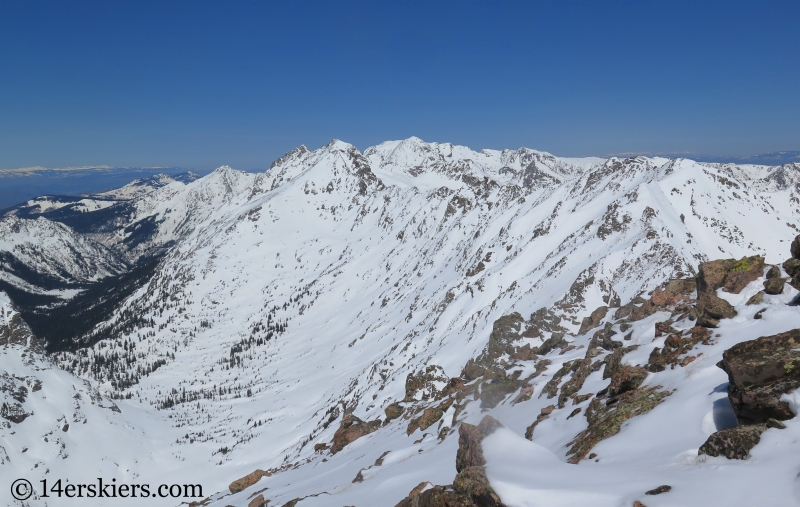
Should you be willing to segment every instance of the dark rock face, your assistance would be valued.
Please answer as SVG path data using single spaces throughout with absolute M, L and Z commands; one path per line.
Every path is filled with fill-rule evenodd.
M 422 483 L 411 491 L 408 497 L 402 500 L 396 507 L 505 507 L 499 497 L 492 489 L 485 474 L 485 458 L 483 454 L 482 440 L 502 426 L 498 421 L 490 416 L 485 416 L 479 425 L 462 424 L 459 431 L 459 447 L 456 458 L 456 464 L 457 474 L 452 485 L 446 486 L 434 486 L 422 491 L 429 483 Z
M 578 335 L 581 335 L 598 326 L 607 314 L 608 310 L 608 306 L 601 306 L 592 312 L 589 317 L 585 317 L 582 322 Z
M 351 414 L 346 414 L 343 419 L 340 426 L 334 434 L 333 442 L 331 448 L 331 453 L 335 454 L 340 451 L 346 446 L 359 438 L 375 431 L 380 427 L 381 423 L 379 419 L 368 422 L 363 421 Z
M 699 454 L 703 454 L 711 456 L 723 456 L 729 459 L 748 459 L 750 450 L 759 443 L 761 434 L 767 429 L 765 424 L 740 426 L 721 430 L 711 435 L 703 445 L 699 448 Z
M 800 271 L 800 259 L 794 258 L 790 258 L 783 263 L 783 267 L 787 274 L 791 277 L 795 277 Z
M 752 424 L 765 422 L 770 418 L 785 420 L 795 417 L 787 403 L 779 401 L 782 395 L 791 392 L 800 386 L 800 329 L 765 337 L 737 344 L 724 352 L 720 367 L 728 373 L 730 383 L 728 390 L 730 400 L 737 418 L 740 424 Z

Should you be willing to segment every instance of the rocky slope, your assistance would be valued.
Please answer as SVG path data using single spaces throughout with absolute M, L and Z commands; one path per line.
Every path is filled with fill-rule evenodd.
M 73 348 L 54 356 L 59 365 L 115 398 L 124 415 L 127 405 L 162 416 L 181 432 L 169 448 L 192 450 L 194 475 L 214 491 L 219 505 L 247 505 L 260 497 L 277 506 L 302 498 L 298 505 L 396 505 L 418 484 L 421 490 L 454 483 L 460 424 L 478 424 L 487 410 L 505 426 L 487 437 L 499 442 L 484 449 L 486 477 L 505 505 L 526 505 L 524 498 L 540 498 L 550 506 L 596 498 L 596 505 L 654 501 L 636 495 L 665 483 L 674 485 L 670 498 L 692 498 L 699 482 L 715 480 L 687 471 L 702 464 L 697 452 L 708 437 L 734 420 L 724 405 L 726 374 L 714 365 L 734 343 L 799 328 L 795 307 L 785 306 L 797 292 L 790 284 L 748 306 L 798 230 L 796 168 L 700 164 L 684 159 L 563 159 L 532 150 L 482 151 L 410 138 L 360 151 L 338 140 L 313 152 L 302 146 L 278 160 L 266 174 L 250 175 L 224 168 L 189 184 L 171 183 L 126 203 L 127 213 L 88 235 L 128 260 L 157 251 L 165 254 L 108 318 L 70 338 Z M 697 264 L 719 258 L 733 258 L 721 271 L 748 274 L 708 281 Z M 503 462 L 554 470 L 536 480 Z M 261 481 L 231 495 L 227 484 L 246 475 Z M 528 490 L 546 479 L 560 485 L 547 494 Z M 629 486 L 608 477 L 641 471 Z M 528 449 L 516 457 L 489 449 Z M 683 470 L 660 478 L 664 466 Z M 696 290 L 693 276 L 707 281 Z M 743 256 L 765 256 L 743 264 Z

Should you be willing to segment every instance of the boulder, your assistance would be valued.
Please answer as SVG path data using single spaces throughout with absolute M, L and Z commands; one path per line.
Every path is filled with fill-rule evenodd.
M 795 417 L 787 403 L 780 401 L 782 395 L 793 391 L 800 386 L 800 328 L 786 332 L 740 343 L 723 352 L 723 359 L 718 365 L 728 374 L 729 380 L 728 394 L 735 414 L 740 424 L 752 424 L 765 422 L 770 418 L 785 420 Z
M 764 283 L 764 293 L 772 295 L 778 295 L 783 293 L 785 282 L 786 284 L 787 278 L 774 277 L 772 278 L 768 278 Z
M 727 301 L 712 294 L 703 293 L 705 294 L 700 295 L 697 302 L 697 308 L 701 313 L 714 319 L 731 318 L 737 315 L 736 311 L 732 305 Z
M 766 430 L 766 425 L 762 424 L 748 425 L 729 428 L 718 431 L 711 435 L 701 447 L 698 452 L 702 455 L 717 456 L 723 456 L 729 459 L 737 459 L 744 460 L 750 457 L 749 453 L 752 448 L 759 443 L 761 434 Z
M 800 259 L 794 258 L 790 258 L 784 262 L 782 266 L 786 272 L 790 277 L 794 277 L 796 275 L 800 273 Z
M 241 478 L 234 481 L 229 485 L 229 489 L 232 494 L 235 494 L 255 484 L 263 477 L 270 477 L 270 473 L 260 469 L 258 469 L 253 472 Z
M 340 451 L 346 446 L 359 438 L 373 432 L 379 428 L 381 424 L 379 419 L 368 422 L 363 421 L 351 414 L 346 414 L 334 435 L 330 453 L 335 454 Z
M 751 256 L 736 260 L 732 259 L 716 260 L 699 264 L 698 274 L 696 278 L 698 295 L 702 293 L 712 294 L 720 288 L 727 292 L 738 294 L 746 285 L 762 276 L 765 265 L 763 256 Z

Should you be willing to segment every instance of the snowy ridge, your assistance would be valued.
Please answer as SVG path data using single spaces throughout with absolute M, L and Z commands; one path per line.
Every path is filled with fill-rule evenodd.
M 285 469 L 240 495 L 214 497 L 222 505 L 248 505 L 248 496 L 267 484 L 274 506 L 320 491 L 337 495 L 335 505 L 394 505 L 423 480 L 442 485 L 452 481 L 457 436 L 419 430 L 406 435 L 407 419 L 399 420 L 357 441 L 334 456 L 315 454 L 314 444 L 329 443 L 346 412 L 368 421 L 383 418 L 386 407 L 406 397 L 406 377 L 434 365 L 446 380 L 460 375 L 465 365 L 484 351 L 496 320 L 517 311 L 527 317 L 543 307 L 558 315 L 568 343 L 586 348 L 591 336 L 577 334 L 583 318 L 598 306 L 624 303 L 653 290 L 669 278 L 694 275 L 699 261 L 762 254 L 772 264 L 784 260 L 800 219 L 794 186 L 774 183 L 778 172 L 665 158 L 563 159 L 529 149 L 481 152 L 412 138 L 359 151 L 341 140 L 312 151 L 302 146 L 278 160 L 266 174 L 250 175 L 224 167 L 189 184 L 168 184 L 130 202 L 131 214 L 103 237 L 106 247 L 142 254 L 157 247 L 167 252 L 153 278 L 128 298 L 113 318 L 95 328 L 113 335 L 90 348 L 56 356 L 60 366 L 88 380 L 117 401 L 124 415 L 128 406 L 167 420 L 178 433 L 168 444 L 175 453 L 192 453 L 194 477 L 218 491 L 256 469 Z M 797 327 L 797 311 L 784 306 L 793 292 L 771 302 L 776 320 L 751 321 L 755 309 L 736 301 L 744 320 L 720 329 L 724 337 L 693 367 L 698 383 L 658 408 L 682 413 L 673 424 L 698 426 L 720 394 L 706 394 L 725 380 L 713 366 L 724 348 L 747 338 L 744 321 L 762 334 Z M 532 443 L 551 460 L 566 461 L 565 444 L 585 428 L 584 416 L 566 419 L 567 412 L 536 429 L 542 437 Z M 500 405 L 491 412 L 519 436 L 549 400 Z M 650 463 L 656 469 L 703 441 L 696 428 L 675 437 Z M 643 356 L 655 347 L 653 326 L 664 314 L 639 321 L 632 338 Z M 441 421 L 477 422 L 482 414 L 477 402 L 447 409 Z M 552 363 L 533 387 L 537 394 L 563 363 L 586 353 L 550 354 Z M 679 369 L 658 379 L 680 389 L 687 370 Z M 332 505 L 329 496 L 305 498 L 299 506 Z M 628 440 L 608 452 L 630 462 Z M 490 460 L 489 475 L 495 485 L 507 480 L 504 471 L 494 472 Z M 599 391 L 602 378 L 589 378 L 586 391 Z M 629 500 L 610 494 L 607 505 Z M 363 467 L 363 484 L 350 482 Z M 495 486 L 511 500 L 518 493 Z M 372 465 L 386 451 L 382 467 Z
M 61 289 L 78 285 L 82 282 L 94 281 L 123 271 L 126 267 L 119 257 L 100 244 L 77 233 L 65 225 L 42 218 L 31 220 L 20 219 L 12 216 L 0 219 L 0 257 L 2 264 L 0 271 L 0 279 L 38 293 L 42 287 L 46 289 Z

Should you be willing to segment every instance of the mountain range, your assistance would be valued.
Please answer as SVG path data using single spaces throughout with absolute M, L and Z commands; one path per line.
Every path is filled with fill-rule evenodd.
M 790 419 L 764 432 L 749 461 L 699 454 L 708 437 L 738 425 L 726 392 L 730 381 L 717 364 L 736 343 L 800 328 L 800 313 L 792 304 L 798 290 L 788 282 L 777 294 L 763 294 L 767 279 L 794 276 L 782 265 L 800 228 L 800 163 L 777 165 L 714 163 L 664 157 L 564 158 L 529 149 L 480 151 L 410 138 L 364 149 L 336 140 L 314 151 L 300 145 L 257 175 L 222 167 L 207 176 L 161 176 L 137 181 L 113 191 L 75 197 L 41 196 L 6 210 L 0 222 L 0 309 L 3 420 L 0 424 L 0 467 L 8 477 L 69 477 L 74 483 L 102 476 L 129 482 L 203 483 L 205 505 L 342 506 L 424 505 L 435 494 L 459 499 L 434 505 L 494 505 L 485 500 L 464 500 L 463 471 L 484 467 L 486 484 L 505 505 L 752 505 L 795 505 L 800 499 L 795 456 L 800 424 Z M 745 259 L 750 278 L 734 291 L 713 292 L 734 310 L 717 316 L 699 285 L 677 289 L 676 280 L 707 280 L 699 267 L 717 259 Z M 472 429 L 485 432 L 480 465 L 463 463 Z M 643 368 L 635 388 L 614 388 L 623 366 Z M 597 414 L 606 415 L 617 433 L 597 430 Z M 674 335 L 681 353 L 660 361 Z M 644 491 L 668 483 L 669 492 L 644 497 Z M 176 499 L 159 499 L 151 505 L 178 505 Z

